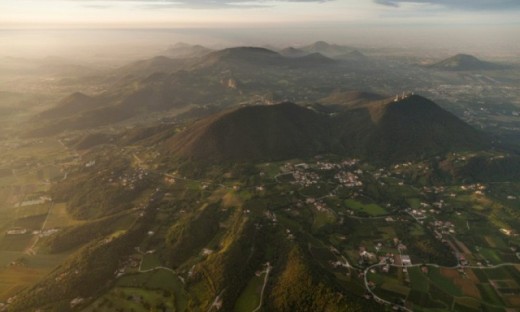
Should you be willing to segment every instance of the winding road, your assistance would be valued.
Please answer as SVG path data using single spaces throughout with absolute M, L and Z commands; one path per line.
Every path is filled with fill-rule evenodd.
M 257 308 L 256 308 L 251 312 L 256 312 L 260 310 L 262 305 L 263 301 L 264 294 L 268 279 L 272 267 L 268 261 L 267 266 L 267 267 L 265 271 L 265 274 L 263 286 L 261 292 L 260 302 Z

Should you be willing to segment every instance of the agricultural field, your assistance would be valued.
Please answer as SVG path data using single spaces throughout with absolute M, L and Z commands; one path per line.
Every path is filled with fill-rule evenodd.
M 134 273 L 126 275 L 118 279 L 115 286 L 109 292 L 102 296 L 82 311 L 88 312 L 93 311 L 114 311 L 120 309 L 127 311 L 148 311 L 151 309 L 172 309 L 175 311 L 186 311 L 188 304 L 188 298 L 181 280 L 172 273 L 164 270 L 157 270 L 152 272 L 142 273 Z
M 484 309 L 520 309 L 519 303 L 517 299 L 520 294 L 520 272 L 516 266 L 503 266 L 495 268 L 466 268 L 462 270 L 425 265 L 418 265 L 407 268 L 406 272 L 401 268 L 394 267 L 389 273 L 385 273 L 378 269 L 373 273 L 369 273 L 368 280 L 376 284 L 371 290 L 381 298 L 393 302 L 397 300 L 405 300 L 407 307 L 415 311 L 425 311 L 429 309 L 480 311 Z
M 237 312 L 249 312 L 253 311 L 258 307 L 260 303 L 261 291 L 264 281 L 265 273 L 253 277 L 248 283 L 246 287 L 241 294 L 237 301 L 236 300 L 234 311 Z
M 4 147 L 0 156 L 0 192 L 0 302 L 4 302 L 24 289 L 34 284 L 50 273 L 69 256 L 71 252 L 56 254 L 36 253 L 36 247 L 40 240 L 39 231 L 55 228 L 63 228 L 77 223 L 67 212 L 66 203 L 53 203 L 49 197 L 50 181 L 56 179 L 61 179 L 63 175 L 62 169 L 55 164 L 56 160 L 71 155 L 57 139 L 40 139 L 36 140 L 3 141 Z
M 349 199 L 345 201 L 345 206 L 353 210 L 358 213 L 367 214 L 370 216 L 379 216 L 387 214 L 387 212 L 385 209 L 378 205 L 373 203 L 371 204 L 365 204 L 359 201 Z
M 82 222 L 75 219 L 68 213 L 67 208 L 67 203 L 54 203 L 51 210 L 49 212 L 45 225 L 45 229 L 63 228 L 76 225 Z
M 16 294 L 19 291 L 33 284 L 52 271 L 57 265 L 65 260 L 69 254 L 51 255 L 27 255 L 26 253 L 17 251 L 0 251 L 0 301 L 4 301 Z

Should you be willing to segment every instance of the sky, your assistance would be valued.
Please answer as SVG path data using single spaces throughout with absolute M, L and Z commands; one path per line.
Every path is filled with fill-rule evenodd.
M 22 28 L 39 27 L 146 27 L 222 27 L 253 26 L 257 27 L 280 26 L 301 26 L 317 24 L 332 25 L 419 25 L 520 25 L 520 0 L 280 0 L 276 1 L 252 0 L 116 0 L 109 1 L 101 0 L 0 0 L 0 27 L 18 27 Z
M 110 0 L 0 0 L 0 55 L 57 55 L 66 52 L 70 55 L 84 54 L 95 55 L 110 54 L 115 50 L 136 57 L 138 48 L 147 53 L 159 53 L 169 45 L 180 41 L 217 46 L 256 45 L 299 46 L 319 40 L 362 47 L 420 48 L 425 51 L 447 49 L 451 52 L 475 52 L 492 56 L 502 55 L 520 57 L 520 0 Z

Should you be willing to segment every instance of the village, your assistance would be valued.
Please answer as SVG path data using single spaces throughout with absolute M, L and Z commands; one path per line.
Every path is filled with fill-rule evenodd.
M 376 229 L 385 229 L 382 237 L 375 237 L 372 241 L 348 239 L 353 234 L 337 235 L 335 239 L 342 243 L 334 245 L 331 249 L 337 260 L 329 260 L 327 265 L 332 271 L 345 272 L 351 277 L 352 270 L 358 271 L 358 277 L 364 279 L 366 274 L 371 274 L 366 280 L 367 298 L 383 303 L 389 302 L 396 309 L 406 310 L 406 296 L 402 296 L 397 305 L 376 295 L 381 284 L 378 277 L 373 281 L 371 276 L 394 276 L 397 267 L 401 273 L 399 280 L 412 287 L 416 281 L 418 273 L 428 277 L 432 269 L 436 272 L 441 267 L 452 268 L 463 278 L 467 278 L 474 270 L 483 269 L 494 270 L 512 263 L 519 263 L 518 238 L 519 234 L 511 226 L 507 226 L 502 222 L 497 222 L 491 229 L 487 226 L 484 240 L 476 244 L 466 239 L 474 237 L 474 231 L 483 229 L 484 225 L 471 219 L 471 207 L 479 207 L 479 202 L 489 202 L 489 197 L 494 195 L 497 185 L 490 186 L 482 183 L 475 183 L 455 185 L 435 185 L 423 186 L 415 183 L 409 178 L 414 174 L 428 172 L 432 168 L 427 164 L 408 163 L 396 164 L 389 168 L 378 168 L 368 167 L 355 160 L 328 162 L 320 159 L 315 162 L 297 163 L 285 163 L 280 168 L 280 174 L 275 177 L 278 183 L 288 183 L 293 191 L 302 197 L 296 201 L 296 208 L 310 207 L 318 218 L 323 214 L 330 214 L 329 222 L 345 224 L 347 218 L 359 222 L 363 220 L 377 224 Z M 417 240 L 439 247 L 453 261 L 445 264 L 433 262 L 419 253 L 416 244 L 409 245 L 394 235 L 399 229 L 395 227 L 404 227 L 414 229 L 407 235 L 417 235 L 417 237 L 407 237 L 406 241 Z M 397 207 L 391 202 L 380 203 L 378 199 L 370 196 L 366 192 L 366 188 L 375 183 L 388 189 L 396 188 L 405 189 L 407 198 L 403 206 Z M 501 193 L 496 195 L 505 203 L 511 202 L 517 199 L 514 193 Z M 464 162 L 473 155 L 453 154 L 455 162 Z M 350 190 L 348 197 L 342 198 L 342 187 Z M 503 246 L 499 254 L 493 250 L 499 244 Z M 298 214 L 291 208 L 287 210 L 293 217 Z M 367 232 L 364 226 L 354 231 Z M 299 233 L 291 233 L 293 239 Z M 325 257 L 317 254 L 318 258 Z

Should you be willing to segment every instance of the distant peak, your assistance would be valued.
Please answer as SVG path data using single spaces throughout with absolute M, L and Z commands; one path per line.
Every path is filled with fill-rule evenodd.
M 450 70 L 482 70 L 501 69 L 505 68 L 501 65 L 489 62 L 483 61 L 472 55 L 460 53 L 432 65 L 430 67 L 441 69 Z
M 247 52 L 260 53 L 273 54 L 277 54 L 277 53 L 271 50 L 265 48 L 259 47 L 235 47 L 231 48 L 228 48 L 220 51 L 220 52 L 225 53 L 234 53 Z
M 172 47 L 173 48 L 185 48 L 193 46 L 189 44 L 184 42 L 179 42 L 175 43 Z
M 468 54 L 462 53 L 458 53 L 460 54 L 457 54 L 453 57 L 458 58 L 476 58 L 475 56 Z
M 313 45 L 317 47 L 329 47 L 330 45 L 330 44 L 324 41 L 318 41 L 313 44 Z

